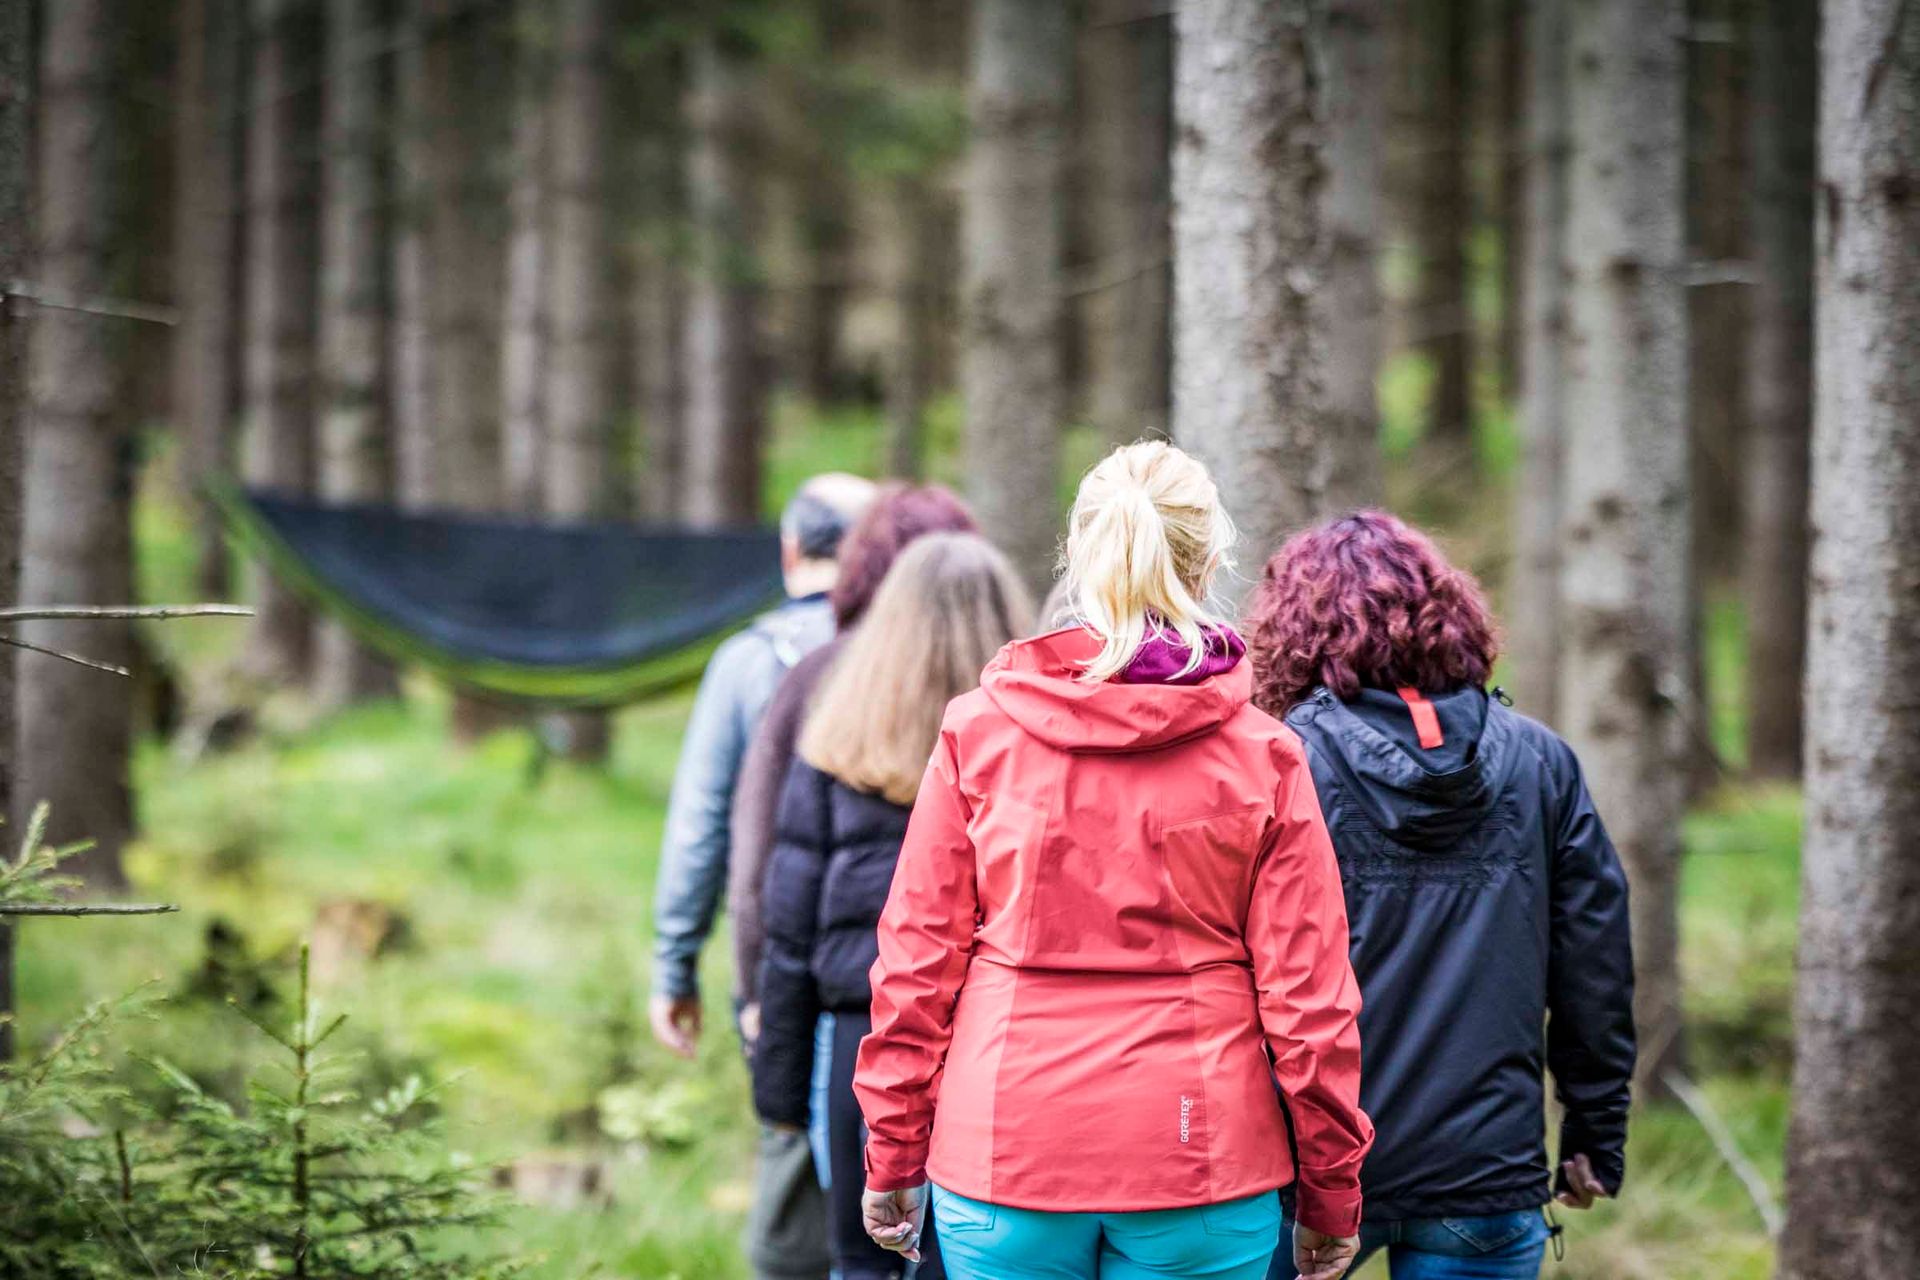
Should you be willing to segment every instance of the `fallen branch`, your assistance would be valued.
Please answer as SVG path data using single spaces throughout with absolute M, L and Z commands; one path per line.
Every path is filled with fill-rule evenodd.
M 1699 1122 L 1725 1162 L 1742 1182 L 1770 1237 L 1778 1238 L 1784 1226 L 1784 1217 L 1763 1176 L 1741 1151 L 1731 1131 L 1712 1106 L 1702 1090 L 1679 1071 L 1669 1070 L 1661 1074 L 1662 1082 Z
M 252 617 L 255 611 L 247 606 L 224 604 L 197 604 L 193 605 L 133 606 L 29 606 L 0 609 L 0 622 L 50 620 L 170 619 L 175 618 L 212 616 L 223 617 Z
M 14 903 L 0 905 L 0 916 L 42 916 L 57 917 L 150 915 L 176 913 L 181 909 L 177 904 L 155 903 L 142 904 L 100 903 Z
M 131 671 L 123 667 L 98 661 L 78 655 L 42 646 L 10 636 L 0 635 L 1 644 L 37 653 L 81 666 L 126 678 L 131 678 Z
M 24 299 L 44 308 L 73 312 L 108 318 L 132 320 L 170 326 L 177 324 L 180 312 L 176 307 L 118 298 L 68 295 L 46 290 L 28 281 L 15 281 L 0 288 L 0 294 Z

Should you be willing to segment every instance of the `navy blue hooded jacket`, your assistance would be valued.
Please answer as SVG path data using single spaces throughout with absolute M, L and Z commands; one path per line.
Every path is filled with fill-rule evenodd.
M 877 929 L 912 809 L 856 789 L 796 758 L 789 771 L 777 813 L 775 838 L 761 892 L 766 933 L 758 982 L 763 1021 L 751 1064 L 757 1113 L 768 1122 L 807 1125 L 815 1024 L 820 1012 L 868 1013 L 872 997 L 868 973 L 878 953 Z
M 1487 1215 L 1537 1206 L 1549 1201 L 1554 1183 L 1546 1156 L 1543 1070 L 1551 1070 L 1563 1112 L 1561 1159 L 1584 1153 L 1610 1192 L 1621 1185 L 1635 1040 L 1632 1018 L 1633 975 L 1625 877 L 1569 747 L 1550 731 L 1469 686 L 1421 700 L 1433 713 L 1424 747 L 1411 705 L 1395 693 L 1365 689 L 1349 703 L 1320 688 L 1285 717 L 1303 739 L 1345 886 L 1354 969 L 1362 988 L 1363 1106 L 1376 1125 L 1377 1139 L 1361 1173 L 1369 1221 Z

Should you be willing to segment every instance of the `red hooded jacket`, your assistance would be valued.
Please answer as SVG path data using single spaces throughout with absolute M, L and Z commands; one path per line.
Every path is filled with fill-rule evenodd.
M 967 1197 L 1028 1209 L 1119 1212 L 1218 1203 L 1298 1181 L 1299 1220 L 1326 1233 L 1350 1235 L 1360 1222 L 1359 1171 L 1373 1131 L 1359 1104 L 1358 988 L 1350 967 L 1342 884 L 1298 737 L 1249 703 L 1251 676 L 1244 661 L 1193 683 L 1086 683 L 1075 678 L 1101 644 L 1077 627 L 1007 646 L 987 669 L 981 688 L 952 702 L 916 804 L 879 929 L 871 1035 L 861 1044 L 855 1088 L 869 1128 L 869 1186 L 890 1191 L 932 1180 Z M 1293 1122 L 1301 1168 L 1293 1168 L 1282 1098 Z

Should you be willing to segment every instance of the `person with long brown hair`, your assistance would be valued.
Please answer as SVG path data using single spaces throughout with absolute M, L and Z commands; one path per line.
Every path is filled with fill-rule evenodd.
M 1005 557 L 979 536 L 937 533 L 914 541 L 887 572 L 862 624 L 848 639 L 815 694 L 779 804 L 774 845 L 763 886 L 766 935 L 760 966 L 761 1028 L 752 1056 L 755 1104 L 765 1122 L 798 1130 L 808 1125 L 819 1016 L 833 1014 L 826 1105 L 831 1247 L 841 1280 L 870 1280 L 899 1274 L 903 1262 L 868 1239 L 862 1224 L 864 1132 L 851 1084 L 857 1046 L 870 1027 L 868 972 L 877 952 L 876 930 L 912 808 L 948 702 L 977 686 L 982 670 L 1000 648 L 1031 625 L 1031 602 Z

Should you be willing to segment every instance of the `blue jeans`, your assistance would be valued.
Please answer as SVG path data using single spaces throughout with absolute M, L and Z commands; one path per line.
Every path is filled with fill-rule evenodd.
M 1533 1280 L 1538 1275 L 1550 1236 L 1543 1213 L 1538 1208 L 1494 1215 L 1362 1223 L 1361 1248 L 1354 1270 L 1383 1248 L 1388 1255 L 1391 1280 Z M 1292 1263 L 1291 1222 L 1287 1222 L 1267 1280 L 1295 1280 L 1297 1273 Z
M 932 1209 L 948 1280 L 1261 1280 L 1271 1257 L 1280 1217 L 1277 1193 L 1270 1191 L 1234 1201 L 1165 1210 L 1103 1213 L 1051 1212 L 1012 1208 L 969 1199 L 934 1186 Z

